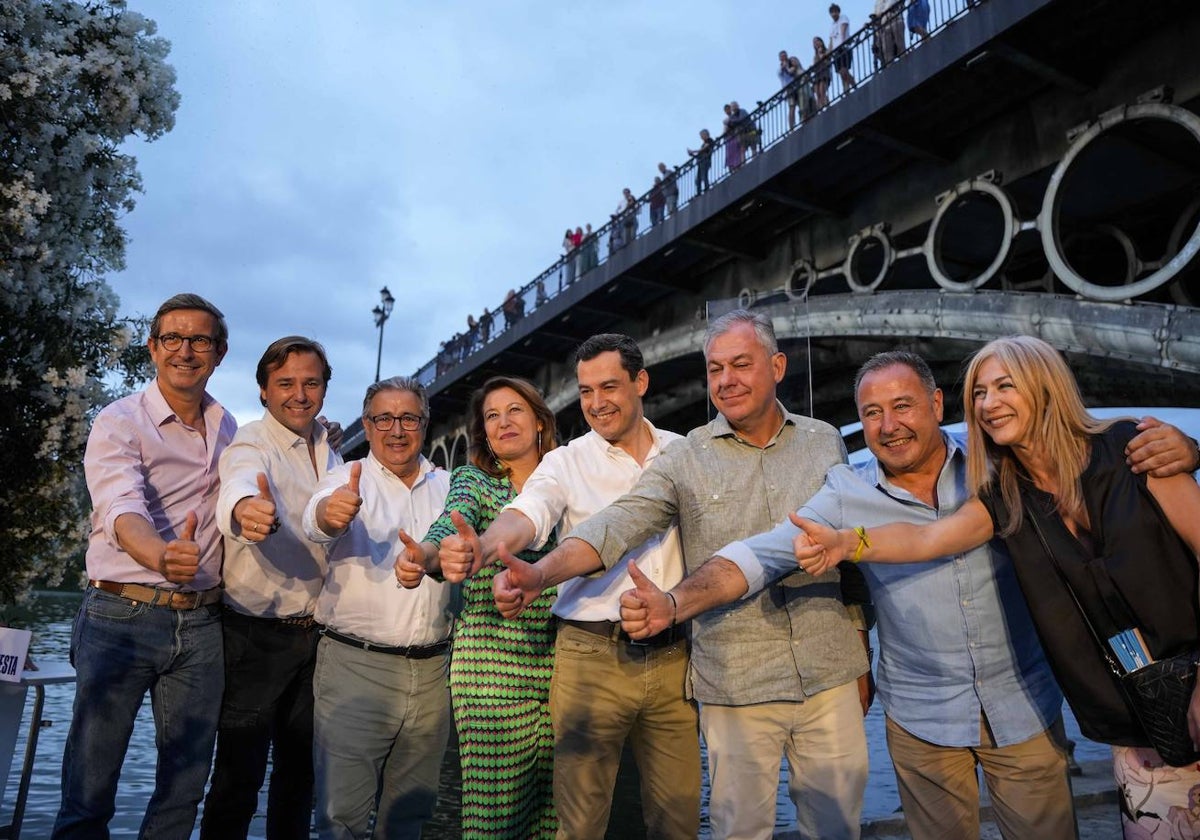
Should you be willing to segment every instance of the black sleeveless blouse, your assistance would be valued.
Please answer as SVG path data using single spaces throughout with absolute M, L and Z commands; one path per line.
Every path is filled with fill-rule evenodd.
M 1105 432 L 1091 437 L 1091 459 L 1082 477 L 1083 492 L 1092 530 L 1090 546 L 1075 538 L 1054 509 L 1052 497 L 1025 481 L 1021 489 L 1025 511 L 1021 528 L 1006 540 L 1023 593 L 1052 669 L 1086 737 L 1103 743 L 1127 746 L 1150 746 L 1030 520 L 1035 517 L 1051 551 L 1102 640 L 1127 627 L 1138 626 L 1154 658 L 1171 656 L 1200 646 L 1200 613 L 1197 558 L 1175 532 L 1146 486 L 1145 476 L 1132 474 L 1125 462 L 1124 447 L 1137 432 L 1133 422 L 1121 420 Z M 999 532 L 1010 518 L 997 487 L 992 486 L 980 495 Z

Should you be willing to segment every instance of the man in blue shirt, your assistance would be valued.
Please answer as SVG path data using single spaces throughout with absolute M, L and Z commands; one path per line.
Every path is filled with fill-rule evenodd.
M 997 541 L 948 559 L 900 565 L 862 564 L 876 607 L 881 652 L 877 688 L 887 715 L 887 737 L 905 815 L 912 838 L 979 837 L 977 766 L 982 767 L 1002 835 L 1008 839 L 1077 836 L 1064 754 L 1046 730 L 1060 716 L 1061 696 L 1046 663 L 1008 557 Z M 954 512 L 968 497 L 964 442 L 940 431 L 944 399 L 925 360 L 908 352 L 877 353 L 860 368 L 855 381 L 855 397 L 865 439 L 875 458 L 856 467 L 837 465 L 828 471 L 825 486 L 800 509 L 799 515 L 837 527 L 869 526 L 896 521 L 923 523 Z M 636 639 L 714 607 L 757 592 L 773 579 L 794 570 L 793 539 L 800 530 L 786 521 L 771 531 L 729 545 L 665 595 L 631 567 L 638 588 L 622 595 L 623 630 Z M 1196 468 L 1197 446 L 1174 428 L 1145 420 L 1143 434 L 1130 443 L 1129 460 L 1135 471 L 1161 476 Z
M 991 543 L 951 559 L 902 565 L 862 564 L 876 608 L 881 653 L 877 676 L 878 693 L 887 714 L 887 736 L 908 827 L 913 838 L 979 837 L 979 793 L 975 766 L 982 767 L 1000 828 L 1005 838 L 1077 836 L 1065 754 L 1047 730 L 1060 714 L 1062 698 L 1044 658 L 1010 562 L 999 543 Z M 968 498 L 964 445 L 940 430 L 944 400 L 925 361 L 910 353 L 891 352 L 874 356 L 858 372 L 854 391 L 866 441 L 875 458 L 857 467 L 838 465 L 828 472 L 825 486 L 803 506 L 799 514 L 840 528 L 897 521 L 926 522 L 951 513 Z M 787 521 L 774 530 L 724 547 L 710 566 L 730 560 L 729 573 L 742 576 L 751 593 L 795 565 L 791 540 L 798 530 Z M 693 575 L 673 590 L 679 621 L 692 615 L 705 580 Z M 653 602 L 655 593 L 626 595 L 624 617 L 641 618 L 640 601 Z M 636 636 L 632 621 L 625 629 Z

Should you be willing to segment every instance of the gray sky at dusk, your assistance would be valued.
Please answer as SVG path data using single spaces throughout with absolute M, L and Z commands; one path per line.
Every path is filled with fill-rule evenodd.
M 253 368 L 269 341 L 296 332 L 323 342 L 334 370 L 325 413 L 347 424 L 357 415 L 364 389 L 374 377 L 378 334 L 371 313 L 385 284 L 398 300 L 384 333 L 382 375 L 411 374 L 473 313 L 498 305 L 507 289 L 522 286 L 559 257 L 564 228 L 606 222 L 626 185 L 639 195 L 649 187 L 658 161 L 682 164 L 701 127 L 720 133 L 723 103 L 735 99 L 748 109 L 776 92 L 777 51 L 795 52 L 809 66 L 812 36 L 829 34 L 828 2 L 561 3 L 209 2 L 130 0 L 130 8 L 153 19 L 169 42 L 182 100 L 173 131 L 152 144 L 131 142 L 146 189 L 124 224 L 130 236 L 126 271 L 108 277 L 127 314 L 151 314 L 163 299 L 181 290 L 201 293 L 225 311 L 231 331 L 230 351 L 208 389 L 244 423 L 261 415 Z M 853 30 L 862 25 L 871 2 L 843 2 Z

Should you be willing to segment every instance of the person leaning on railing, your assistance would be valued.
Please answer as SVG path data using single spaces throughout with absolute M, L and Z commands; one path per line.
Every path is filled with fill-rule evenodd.
M 716 145 L 707 129 L 702 129 L 699 133 L 701 141 L 699 148 L 695 150 L 688 148 L 688 154 L 696 158 L 696 172 L 695 185 L 697 196 L 708 189 L 710 185 L 709 176 L 711 165 L 712 152 Z

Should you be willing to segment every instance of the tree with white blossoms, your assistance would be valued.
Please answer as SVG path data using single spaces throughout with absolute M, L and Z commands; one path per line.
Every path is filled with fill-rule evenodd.
M 0 0 L 0 605 L 21 597 L 35 579 L 55 582 L 80 552 L 88 531 L 88 498 L 83 483 L 82 458 L 90 423 L 98 409 L 147 375 L 145 348 L 135 341 L 145 324 L 119 317 L 117 298 L 104 279 L 108 272 L 123 269 L 126 237 L 120 223 L 142 186 L 134 158 L 120 149 L 131 135 L 152 141 L 171 129 L 179 101 L 173 68 L 165 62 L 171 45 L 157 36 L 154 22 L 128 9 L 122 0 Z

